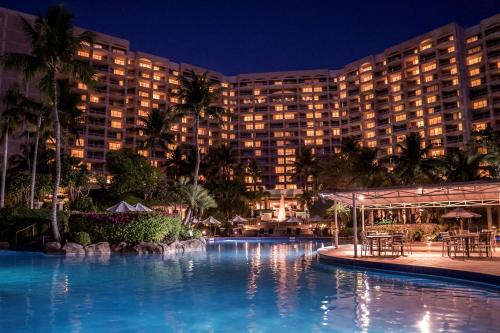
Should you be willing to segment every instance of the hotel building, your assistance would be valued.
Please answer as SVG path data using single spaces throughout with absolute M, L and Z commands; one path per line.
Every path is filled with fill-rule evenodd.
M 229 111 L 222 125 L 204 122 L 199 130 L 199 141 L 203 153 L 211 146 L 224 143 L 232 145 L 243 163 L 250 158 L 257 159 L 263 172 L 262 183 L 267 189 L 295 189 L 292 178 L 295 156 L 305 147 L 309 147 L 319 156 L 338 152 L 343 138 L 356 137 L 363 146 L 379 148 L 380 157 L 397 153 L 397 144 L 410 132 L 419 132 L 428 144 L 433 143 L 432 156 L 439 156 L 465 145 L 472 129 L 482 129 L 488 126 L 500 131 L 500 13 L 469 28 L 462 28 L 454 22 L 389 48 L 379 54 L 368 56 L 336 70 L 327 69 L 247 74 L 228 76 L 209 70 L 209 74 L 222 90 L 219 103 Z M 140 118 L 147 115 L 151 108 L 164 109 L 179 102 L 174 96 L 179 87 L 179 76 L 192 69 L 199 73 L 207 70 L 192 65 L 173 62 L 166 58 L 130 50 L 129 41 L 96 32 L 95 44 L 83 45 L 77 56 L 92 65 L 97 72 L 97 85 L 91 90 L 81 83 L 75 89 L 81 96 L 80 107 L 86 114 L 85 127 L 73 145 L 71 154 L 82 158 L 95 173 L 105 173 L 105 156 L 108 151 L 125 147 L 134 149 L 146 156 L 149 152 L 140 148 L 144 135 Z M 31 16 L 0 7 L 0 54 L 8 52 L 29 52 L 28 45 L 19 25 L 18 15 Z M 194 133 L 191 119 L 185 118 L 172 128 L 178 145 L 193 143 Z M 19 81 L 20 74 L 0 68 L 0 93 L 4 93 L 12 81 Z M 165 158 L 165 151 L 154 151 L 155 162 Z M 27 91 L 37 96 L 33 84 Z

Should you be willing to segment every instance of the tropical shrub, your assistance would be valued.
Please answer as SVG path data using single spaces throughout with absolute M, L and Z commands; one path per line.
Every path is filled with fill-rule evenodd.
M 197 239 L 202 237 L 202 231 L 197 229 L 191 229 L 192 233 L 191 235 L 190 230 L 190 228 L 186 225 L 182 225 L 180 229 L 178 240 L 184 240 L 193 239 L 193 238 Z
M 84 246 L 91 244 L 91 239 L 89 234 L 85 232 L 76 232 L 73 238 L 74 242 L 75 242 Z
M 181 221 L 177 218 L 157 213 L 128 213 L 100 214 L 93 213 L 89 214 L 83 214 L 72 217 L 70 224 L 70 228 L 72 232 L 87 232 L 94 241 L 107 241 L 113 243 L 125 242 L 135 244 L 143 241 L 152 242 L 157 242 L 162 241 L 171 242 L 178 239 L 181 228 Z

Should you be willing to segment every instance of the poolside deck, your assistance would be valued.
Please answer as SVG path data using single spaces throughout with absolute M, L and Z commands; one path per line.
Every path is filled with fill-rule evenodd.
M 463 257 L 443 257 L 441 254 L 441 243 L 418 243 L 413 245 L 413 255 L 395 257 L 387 256 L 383 257 L 371 256 L 360 257 L 360 248 L 358 248 L 358 258 L 354 258 L 354 250 L 353 245 L 342 245 L 337 249 L 331 247 L 327 247 L 317 250 L 321 261 L 336 264 L 350 265 L 375 269 L 382 269 L 414 273 L 434 275 L 468 280 L 500 286 L 500 246 L 493 254 L 493 258 L 479 257 L 477 253 L 472 254 L 471 258 Z

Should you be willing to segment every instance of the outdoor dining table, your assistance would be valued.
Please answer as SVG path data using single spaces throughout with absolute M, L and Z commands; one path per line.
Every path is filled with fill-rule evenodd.
M 382 240 L 384 239 L 388 239 L 392 240 L 393 236 L 394 235 L 384 234 L 376 234 L 372 235 L 368 235 L 365 237 L 369 240 L 370 244 L 370 254 L 374 255 L 373 254 L 373 242 L 376 241 L 377 241 L 378 251 L 378 256 L 381 256 L 381 248 Z M 403 250 L 402 248 L 401 251 L 401 255 L 404 255 Z
M 449 237 L 453 239 L 460 239 L 464 241 L 466 256 L 469 257 L 470 257 L 471 248 L 473 244 L 472 240 L 479 237 L 478 236 L 478 235 L 474 233 L 462 233 L 464 234 L 460 234 Z

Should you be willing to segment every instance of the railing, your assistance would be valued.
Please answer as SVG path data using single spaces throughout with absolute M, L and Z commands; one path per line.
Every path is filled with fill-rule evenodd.
M 34 223 L 24 228 L 17 231 L 16 230 L 15 237 L 15 243 L 17 246 L 18 242 L 18 234 L 22 232 L 31 228 L 32 230 L 32 240 L 35 236 L 35 229 L 36 223 Z

